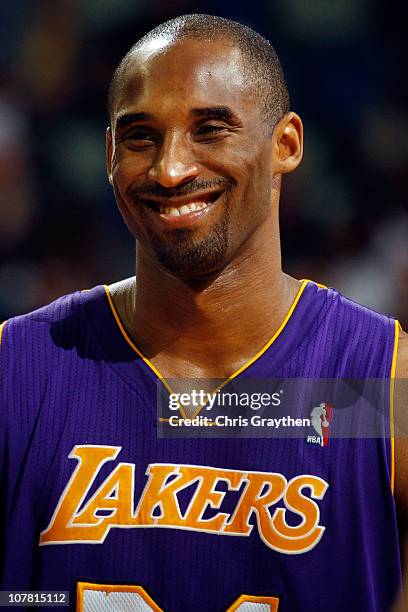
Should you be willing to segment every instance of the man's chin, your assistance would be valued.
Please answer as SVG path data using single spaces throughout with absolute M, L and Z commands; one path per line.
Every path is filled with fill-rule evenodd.
M 209 236 L 199 241 L 193 239 L 193 237 L 187 232 L 179 235 L 171 244 L 164 244 L 160 239 L 152 240 L 151 247 L 152 245 L 156 257 L 161 266 L 176 277 L 184 279 L 192 279 L 210 275 L 223 268 L 226 260 L 228 248 L 228 235 L 225 224 L 223 223 L 216 226 Z
M 176 252 L 174 250 L 170 251 L 161 250 L 156 252 L 157 259 L 160 265 L 173 275 L 184 280 L 191 279 L 196 279 L 213 274 L 224 267 L 226 253 L 217 251 L 213 252 L 203 251 L 199 248 L 195 249 Z

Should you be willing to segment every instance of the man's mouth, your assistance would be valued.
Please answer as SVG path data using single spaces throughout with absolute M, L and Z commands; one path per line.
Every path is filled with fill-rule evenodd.
M 198 202 L 193 202 L 189 204 L 181 206 L 180 208 L 172 207 L 168 207 L 160 204 L 160 213 L 167 214 L 173 216 L 180 216 L 206 208 L 208 205 L 208 203 L 197 201 Z
M 162 214 L 170 216 L 183 216 L 195 212 L 203 210 L 207 208 L 219 198 L 223 191 L 219 190 L 218 191 L 205 194 L 196 194 L 192 196 L 181 198 L 168 200 L 139 198 L 141 202 L 150 208 Z

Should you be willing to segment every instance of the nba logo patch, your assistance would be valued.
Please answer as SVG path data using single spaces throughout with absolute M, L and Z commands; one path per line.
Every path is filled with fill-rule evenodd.
M 328 445 L 329 439 L 330 425 L 333 413 L 333 405 L 324 402 L 313 406 L 310 413 L 310 426 L 306 441 L 309 444 L 319 445 L 323 447 Z

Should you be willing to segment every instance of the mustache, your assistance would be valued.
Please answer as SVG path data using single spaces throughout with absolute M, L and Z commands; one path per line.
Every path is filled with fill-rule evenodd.
M 146 197 L 166 199 L 177 198 L 196 193 L 200 193 L 204 191 L 220 189 L 230 191 L 236 183 L 232 179 L 220 178 L 222 179 L 202 180 L 198 179 L 177 187 L 171 188 L 163 187 L 162 185 L 156 184 L 145 185 L 142 187 L 132 187 L 129 191 L 129 195 L 132 199 L 136 199 Z

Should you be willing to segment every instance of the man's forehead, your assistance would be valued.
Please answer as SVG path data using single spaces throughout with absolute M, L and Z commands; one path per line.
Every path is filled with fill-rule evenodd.
M 214 93 L 234 95 L 247 89 L 248 81 L 244 71 L 241 52 L 236 46 L 219 40 L 211 41 L 203 41 L 192 39 L 170 42 L 163 39 L 159 39 L 143 46 L 132 54 L 121 76 L 121 96 L 127 99 L 139 97 L 161 91 L 163 94 L 179 92 L 186 92 L 190 95 L 200 92 L 212 91 Z

